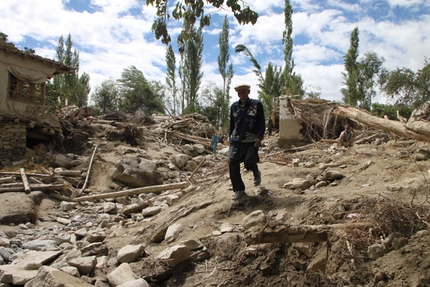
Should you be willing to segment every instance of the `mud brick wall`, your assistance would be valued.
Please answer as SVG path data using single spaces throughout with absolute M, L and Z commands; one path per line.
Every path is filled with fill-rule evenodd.
M 0 161 L 8 160 L 12 161 L 16 161 L 21 159 L 25 156 L 26 150 L 26 123 L 20 122 L 18 119 L 10 120 L 0 117 Z

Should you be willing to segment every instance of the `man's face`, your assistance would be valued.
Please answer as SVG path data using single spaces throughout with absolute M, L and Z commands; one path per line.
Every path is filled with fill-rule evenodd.
M 242 102 L 243 102 L 247 101 L 249 93 L 250 93 L 250 91 L 245 89 L 241 89 L 243 90 L 237 90 L 238 97 L 239 97 Z

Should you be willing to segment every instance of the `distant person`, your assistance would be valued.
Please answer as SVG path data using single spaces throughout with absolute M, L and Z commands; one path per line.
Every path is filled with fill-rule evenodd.
M 268 122 L 267 126 L 268 130 L 268 135 L 271 136 L 272 134 L 273 126 L 273 122 L 271 118 L 271 116 L 268 117 Z
M 250 85 L 245 84 L 241 84 L 235 87 L 239 100 L 231 105 L 230 110 L 230 125 L 229 172 L 234 194 L 232 200 L 236 200 L 245 195 L 245 186 L 241 176 L 240 163 L 243 162 L 246 169 L 253 171 L 254 181 L 254 185 L 259 185 L 261 182 L 261 173 L 258 168 L 259 156 L 258 151 L 265 132 L 265 119 L 263 105 L 259 100 L 249 98 L 250 89 Z
M 213 154 L 216 154 L 217 150 L 217 145 L 219 141 L 218 136 L 216 133 L 217 132 L 213 132 L 211 140 L 211 143 Z
M 341 132 L 339 139 L 339 144 L 342 146 L 346 147 L 350 147 L 353 145 L 354 137 L 355 139 L 355 134 L 350 125 L 346 124 L 345 127 L 344 131 Z

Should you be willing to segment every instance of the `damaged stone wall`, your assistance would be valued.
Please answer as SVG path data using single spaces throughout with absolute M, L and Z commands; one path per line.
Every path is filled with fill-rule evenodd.
M 0 116 L 0 162 L 7 161 L 13 161 L 18 160 L 25 156 L 26 150 L 26 124 L 18 120 L 20 119 L 10 119 Z

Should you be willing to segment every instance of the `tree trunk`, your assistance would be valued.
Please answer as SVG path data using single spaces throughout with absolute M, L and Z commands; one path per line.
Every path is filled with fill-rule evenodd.
M 424 141 L 430 141 L 430 123 L 422 121 L 416 121 L 408 122 L 404 124 L 398 121 L 389 120 L 372 115 L 369 113 L 355 108 L 338 106 L 332 112 L 333 114 L 342 116 L 350 118 L 368 126 L 378 129 L 393 133 L 402 137 L 414 139 Z

